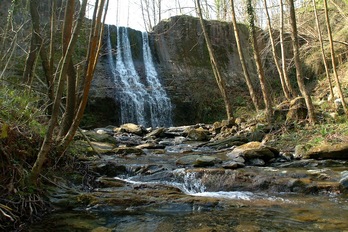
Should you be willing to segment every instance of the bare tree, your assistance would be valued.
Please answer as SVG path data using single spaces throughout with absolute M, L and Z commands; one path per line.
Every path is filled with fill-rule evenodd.
M 232 108 L 227 91 L 225 81 L 221 73 L 218 63 L 216 59 L 210 39 L 203 19 L 200 2 L 199 0 L 195 0 L 196 7 L 197 13 L 198 14 L 201 26 L 208 50 L 212 68 L 218 86 L 225 104 L 225 107 L 228 120 L 229 119 L 233 118 L 233 113 Z
M 316 121 L 313 103 L 312 104 L 311 96 L 308 94 L 304 81 L 302 69 L 302 64 L 301 64 L 299 48 L 298 36 L 296 18 L 294 3 L 294 0 L 288 0 L 289 7 L 290 13 L 291 36 L 293 47 L 294 59 L 296 71 L 296 76 L 298 85 L 301 93 L 305 100 L 308 111 L 308 118 L 310 123 L 315 123 Z
M 269 14 L 267 3 L 267 0 L 264 0 L 264 5 L 267 18 L 268 29 L 269 37 L 271 42 L 271 46 L 272 50 L 273 58 L 275 64 L 279 75 L 282 88 L 284 95 L 287 100 L 290 100 L 290 94 L 284 79 L 284 74 L 279 63 L 278 57 L 276 53 L 276 47 L 275 42 L 273 36 L 273 32 L 270 15 Z
M 348 22 L 348 16 L 346 12 L 342 9 L 343 8 L 339 6 L 334 0 L 330 0 L 330 1 L 336 8 L 340 13 L 344 19 Z M 340 1 L 341 4 L 347 5 L 348 4 L 344 1 Z
M 254 13 L 254 9 L 252 5 L 252 0 L 247 0 L 247 12 L 249 16 L 249 28 L 251 40 L 251 42 L 253 49 L 253 53 L 257 69 L 258 76 L 260 81 L 261 88 L 266 109 L 266 116 L 268 123 L 271 123 L 272 121 L 273 114 L 271 96 L 270 98 L 269 92 L 265 78 L 264 70 L 262 64 L 261 58 L 258 45 L 256 27 L 255 28 Z
M 327 62 L 325 53 L 323 44 L 322 33 L 318 16 L 317 12 L 316 1 L 317 0 L 312 0 L 315 17 L 318 33 L 319 40 L 321 51 L 322 58 L 325 69 L 326 76 L 328 80 L 330 92 L 332 99 L 334 98 L 334 94 L 332 84 L 331 78 L 329 72 L 328 64 Z
M 239 32 L 237 23 L 236 18 L 235 10 L 234 5 L 234 0 L 230 0 L 232 19 L 232 20 L 234 31 L 237 48 L 240 60 L 242 67 L 245 80 L 254 106 L 257 111 L 259 111 L 259 107 L 257 98 L 255 92 L 249 73 L 248 68 L 246 64 L 242 47 L 240 40 Z
M 327 31 L 329 39 L 330 49 L 332 65 L 333 72 L 337 87 L 339 96 L 341 100 L 342 105 L 345 113 L 348 114 L 348 110 L 346 104 L 342 90 L 339 78 L 338 77 L 336 64 L 335 57 L 335 53 L 332 35 L 331 29 L 329 16 L 328 13 L 328 9 L 327 0 L 324 0 L 325 19 L 326 19 Z
M 284 28 L 284 11 L 283 0 L 279 0 L 280 10 L 280 40 L 281 56 L 281 60 L 282 70 L 284 78 L 285 83 L 289 92 L 290 96 L 295 96 L 295 91 L 292 86 L 288 75 L 287 68 L 286 56 L 285 51 L 285 47 Z
M 104 11 L 105 1 L 108 6 L 108 0 L 96 0 L 95 5 L 95 9 L 92 20 L 91 35 L 89 39 L 89 44 L 88 53 L 86 59 L 86 68 L 83 94 L 77 111 L 72 124 L 67 133 L 63 139 L 58 138 L 58 134 L 55 134 L 55 130 L 60 112 L 59 112 L 65 84 L 70 62 L 72 62 L 72 56 L 84 19 L 85 11 L 86 13 L 87 0 L 83 0 L 80 9 L 78 17 L 74 25 L 68 44 L 58 67 L 57 73 L 59 73 L 58 85 L 56 89 L 51 118 L 50 118 L 47 131 L 36 160 L 30 174 L 30 179 L 31 183 L 36 184 L 38 178 L 42 168 L 43 163 L 46 161 L 48 155 L 52 150 L 54 143 L 60 142 L 59 146 L 54 149 L 63 153 L 71 141 L 77 129 L 82 117 L 87 101 L 88 93 L 99 53 L 101 44 L 101 38 L 103 23 L 102 23 L 105 18 L 106 11 Z M 74 8 L 73 1 L 67 1 L 67 7 Z M 67 28 L 72 23 L 66 19 L 64 21 Z M 37 0 L 30 3 L 37 4 Z M 61 141 L 54 141 L 55 138 Z M 104 19 L 101 18 L 104 13 Z

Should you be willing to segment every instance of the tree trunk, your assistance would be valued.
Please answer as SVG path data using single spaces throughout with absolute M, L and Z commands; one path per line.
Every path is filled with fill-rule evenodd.
M 275 64 L 279 75 L 282 88 L 284 95 L 287 100 L 289 100 L 291 99 L 289 91 L 285 82 L 284 75 L 279 63 L 278 57 L 276 53 L 276 49 L 275 42 L 273 37 L 273 33 L 270 16 L 268 11 L 267 0 L 264 0 L 265 11 L 266 13 L 268 26 L 268 30 L 271 43 L 272 52 L 274 61 Z
M 320 26 L 318 15 L 317 13 L 316 0 L 312 0 L 314 12 L 315 13 L 315 17 L 318 33 L 319 40 L 321 51 L 323 61 L 325 69 L 326 76 L 328 80 L 329 84 L 329 87 L 331 96 L 331 100 L 335 99 L 334 98 L 334 95 L 331 78 L 329 72 L 329 70 L 326 58 L 323 44 L 322 33 Z
M 30 85 L 32 81 L 33 78 L 34 66 L 37 56 L 38 48 L 34 33 L 32 33 L 31 38 L 30 46 L 28 55 L 26 59 L 25 66 L 23 74 L 23 82 L 28 85 Z
M 66 110 L 62 120 L 60 132 L 60 137 L 64 137 L 73 122 L 74 117 L 75 113 L 76 95 L 76 72 L 72 60 L 71 60 L 68 66 L 67 79 L 67 87 L 66 106 Z M 63 54 L 66 52 L 71 36 L 74 18 L 74 8 L 69 7 L 69 4 L 75 5 L 75 0 L 70 0 L 72 1 L 66 3 L 65 15 L 63 31 L 63 39 L 62 37 L 63 45 L 63 51 L 62 49 Z
M 242 66 L 243 72 L 248 89 L 253 103 L 256 110 L 257 111 L 259 111 L 259 106 L 258 102 L 254 89 L 248 70 L 244 56 L 242 46 L 240 40 L 239 32 L 235 14 L 234 5 L 234 0 L 230 0 L 231 8 L 232 20 L 234 31 L 237 48 L 240 60 Z
M 39 52 L 42 63 L 42 67 L 44 71 L 47 85 L 48 89 L 48 96 L 50 100 L 48 110 L 48 114 L 50 114 L 52 110 L 51 108 L 51 104 L 53 100 L 50 90 L 50 86 L 53 85 L 52 66 L 51 68 L 47 52 L 45 48 L 43 48 L 43 41 L 42 36 L 40 30 L 40 17 L 38 11 L 38 0 L 30 0 L 30 12 L 33 30 L 32 35 L 31 50 L 27 59 L 26 68 L 25 67 L 24 77 L 27 81 L 31 81 L 33 73 L 33 69 L 37 53 L 35 52 Z
M 85 78 L 86 80 L 84 84 L 83 94 L 79 106 L 72 124 L 68 132 L 59 145 L 59 151 L 64 152 L 72 140 L 79 126 L 81 120 L 83 116 L 85 108 L 87 104 L 88 96 L 91 84 L 99 55 L 102 42 L 102 37 L 104 24 L 107 11 L 104 12 L 104 16 L 102 20 L 104 5 L 106 5 L 105 9 L 107 9 L 109 4 L 109 0 L 101 0 L 98 6 L 98 13 L 94 15 L 93 19 L 92 30 L 89 41 L 90 41 L 89 46 L 86 65 L 86 74 Z
M 49 99 L 51 99 L 50 103 L 52 103 L 54 98 L 54 75 L 55 77 L 54 70 L 54 59 L 55 55 L 54 40 L 56 33 L 57 28 L 56 27 L 56 16 L 57 18 L 55 11 L 56 11 L 56 7 L 57 5 L 56 0 L 52 0 L 51 3 L 51 19 L 50 38 L 49 57 L 49 65 L 50 67 L 49 72 L 49 76 L 52 78 L 50 83 L 48 86 L 48 93 Z M 50 116 L 52 112 L 52 104 L 49 105 L 48 109 Z
M 280 0 L 279 5 L 280 3 L 280 40 L 281 54 L 282 68 L 284 79 L 285 82 L 290 94 L 290 97 L 294 97 L 296 94 L 295 90 L 293 89 L 291 84 L 290 79 L 287 72 L 287 66 L 285 50 L 285 46 L 284 41 L 285 43 L 284 32 L 284 15 L 283 4 L 283 0 Z
M 58 86 L 55 99 L 54 101 L 52 115 L 49 122 L 48 128 L 36 160 L 32 168 L 30 175 L 30 179 L 31 183 L 36 184 L 37 178 L 39 177 L 42 167 L 43 163 L 46 161 L 48 153 L 51 151 L 53 140 L 54 130 L 58 121 L 59 111 L 65 83 L 65 78 L 67 74 L 68 67 L 73 51 L 75 45 L 82 25 L 85 13 L 87 4 L 87 0 L 83 0 L 79 14 L 79 17 L 74 29 L 71 39 L 63 58 L 62 63 L 60 70 L 60 74 L 58 82 Z M 76 7 L 71 5 L 68 7 Z M 34 2 L 33 0 L 30 2 Z
M 265 78 L 264 71 L 261 59 L 257 41 L 257 36 L 255 27 L 254 14 L 254 8 L 253 8 L 251 0 L 247 0 L 247 10 L 249 18 L 249 27 L 252 45 L 253 49 L 253 53 L 256 64 L 258 76 L 260 81 L 261 88 L 266 109 L 266 118 L 269 124 L 271 124 L 273 115 L 272 104 L 271 99 Z
M 296 18 L 294 4 L 294 0 L 288 0 L 289 5 L 290 9 L 290 16 L 291 32 L 291 36 L 293 47 L 294 59 L 296 70 L 296 76 L 298 85 L 301 93 L 305 100 L 308 111 L 308 118 L 310 123 L 312 124 L 316 122 L 315 116 L 314 107 L 312 103 L 311 97 L 308 93 L 306 88 L 305 85 L 302 72 L 302 68 L 299 51 L 298 33 L 297 31 Z
M 210 58 L 211 64 L 216 81 L 224 101 L 227 117 L 229 119 L 233 118 L 232 106 L 231 105 L 228 95 L 225 81 L 223 78 L 216 59 L 215 56 L 211 42 L 207 30 L 206 32 L 206 27 L 203 18 L 201 9 L 200 2 L 199 0 L 195 0 L 197 13 L 198 14 L 201 26 L 205 39 Z
M 328 12 L 327 0 L 324 0 L 325 17 L 326 21 L 328 35 L 329 39 L 330 47 L 331 57 L 333 72 L 336 83 L 338 90 L 339 96 L 341 100 L 342 105 L 345 113 L 348 114 L 348 112 L 344 97 L 341 87 L 340 81 L 338 77 L 336 64 L 335 57 L 335 53 L 334 46 L 333 42 L 331 29 L 329 17 Z

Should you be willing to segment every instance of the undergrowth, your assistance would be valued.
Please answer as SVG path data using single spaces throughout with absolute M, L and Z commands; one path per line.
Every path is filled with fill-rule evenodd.
M 2 84 L 0 87 L 0 231 L 7 230 L 21 230 L 25 222 L 30 222 L 35 220 L 46 208 L 46 204 L 43 198 L 42 192 L 33 188 L 26 184 L 26 178 L 35 160 L 44 134 L 46 130 L 44 113 L 40 106 L 39 97 L 23 89 L 19 86 L 11 86 Z

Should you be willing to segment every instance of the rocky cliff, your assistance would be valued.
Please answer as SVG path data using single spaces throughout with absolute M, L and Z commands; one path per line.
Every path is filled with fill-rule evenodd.
M 224 105 L 211 68 L 209 56 L 198 19 L 190 16 L 176 16 L 158 24 L 150 34 L 150 44 L 158 74 L 171 100 L 173 107 L 173 121 L 175 125 L 190 124 L 201 122 L 211 122 L 225 117 Z M 227 81 L 228 91 L 235 107 L 246 106 L 251 106 L 239 59 L 232 24 L 216 21 L 206 21 L 210 38 L 224 77 Z M 118 124 L 119 107 L 117 102 L 113 100 L 117 89 L 110 75 L 107 59 L 107 50 L 105 44 L 102 57 L 99 62 L 90 96 L 90 102 L 86 112 L 100 115 L 102 119 L 107 119 L 109 123 Z M 132 48 L 133 61 L 141 78 L 144 74 L 144 69 L 142 57 L 142 51 L 141 32 L 129 29 L 129 35 Z M 250 73 L 253 79 L 257 80 L 256 71 L 251 52 L 251 48 L 248 42 L 248 28 L 244 25 L 239 25 L 241 40 Z M 104 31 L 110 30 L 110 40 L 115 44 L 117 36 L 115 26 L 111 26 Z M 112 51 L 117 52 L 115 45 L 113 45 Z M 108 38 L 107 32 L 103 40 Z M 255 84 L 256 89 L 260 88 Z M 272 73 L 267 75 L 271 77 Z

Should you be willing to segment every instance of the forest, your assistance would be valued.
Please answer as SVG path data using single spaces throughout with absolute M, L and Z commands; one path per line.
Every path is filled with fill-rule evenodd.
M 216 217 L 212 226 L 204 221 L 211 216 L 207 211 L 218 211 L 217 205 L 222 204 L 221 217 L 230 216 L 231 208 L 239 204 L 250 210 L 238 213 L 250 217 L 255 206 L 258 216 L 265 213 L 263 206 L 272 207 L 278 203 L 263 203 L 259 194 L 263 191 L 273 196 L 284 192 L 320 196 L 334 196 L 336 200 L 320 202 L 320 210 L 334 201 L 347 205 L 348 173 L 348 127 L 347 114 L 348 76 L 347 72 L 348 44 L 348 0 L 194 0 L 190 1 L 144 0 L 134 1 L 141 13 L 140 18 L 149 37 L 142 40 L 148 43 L 150 60 L 157 34 L 156 27 L 178 17 L 194 17 L 199 23 L 200 34 L 192 41 L 202 39 L 209 58 L 208 64 L 213 73 L 211 77 L 219 92 L 218 100 L 225 112 L 216 112 L 209 122 L 202 121 L 194 125 L 181 125 L 171 118 L 162 126 L 152 123 L 152 127 L 146 128 L 141 121 L 123 120 L 121 125 L 99 125 L 95 112 L 91 111 L 89 95 L 100 71 L 117 78 L 121 66 L 110 72 L 101 70 L 101 59 L 120 59 L 118 54 L 125 50 L 120 44 L 116 49 L 107 44 L 113 39 L 119 42 L 124 40 L 117 24 L 117 38 L 109 35 L 111 27 L 105 23 L 107 15 L 113 15 L 117 9 L 109 8 L 110 0 L 3 0 L 0 4 L 0 173 L 0 230 L 21 231 L 44 231 L 44 227 L 59 225 L 58 230 L 95 231 L 179 231 L 175 219 L 184 225 L 185 231 L 194 231 L 182 217 L 172 215 L 175 210 L 183 214 L 188 212 L 185 207 L 192 204 L 206 210 L 194 212 L 188 220 L 203 226 L 202 231 L 280 231 L 277 227 L 272 228 L 249 221 L 244 225 L 240 215 L 233 225 Z M 244 81 L 237 89 L 242 97 L 238 98 L 234 95 L 217 45 L 217 37 L 212 36 L 212 21 L 228 25 L 234 39 L 233 44 L 241 71 L 236 74 Z M 295 209 L 294 205 L 284 207 L 283 215 L 298 212 L 308 210 L 308 215 L 303 215 L 299 225 L 292 224 L 288 226 L 290 232 L 303 227 L 309 231 L 318 227 L 324 231 L 346 229 L 348 225 L 335 214 L 330 219 L 322 220 L 322 215 L 312 218 L 313 209 Z M 52 212 L 74 210 L 86 215 L 84 208 L 92 209 L 94 217 L 110 221 L 110 213 L 132 215 L 132 224 L 121 228 L 122 218 L 102 225 L 83 220 L 87 227 L 67 223 L 68 214 L 56 224 Z M 225 202 L 226 198 L 203 198 L 198 194 L 229 192 L 233 190 L 246 194 L 236 200 L 251 198 L 250 202 Z M 161 102 L 159 98 L 148 96 L 152 88 L 163 94 L 168 87 L 161 87 L 159 82 L 151 81 L 141 98 L 149 97 L 155 105 L 169 104 L 170 97 Z M 129 209 L 151 215 L 157 226 L 143 230 L 135 226 L 139 219 Z M 121 93 L 120 113 L 127 108 L 122 108 L 133 95 Z M 332 206 L 337 214 L 347 215 L 348 209 L 337 205 Z M 105 208 L 119 206 L 122 210 L 111 209 L 107 217 L 100 204 Z M 279 168 L 273 176 L 265 172 L 267 168 Z M 166 184 L 174 179 L 184 185 Z M 153 72 L 160 57 L 154 57 Z M 135 108 L 143 115 L 147 110 Z M 167 108 L 159 114 L 169 114 Z M 213 105 L 208 105 L 204 108 L 215 109 Z M 161 208 L 164 201 L 169 208 Z M 106 56 L 108 45 L 111 52 Z M 151 105 L 150 114 L 156 107 Z M 284 202 L 293 198 L 286 196 Z M 78 220 L 73 213 L 72 220 Z

